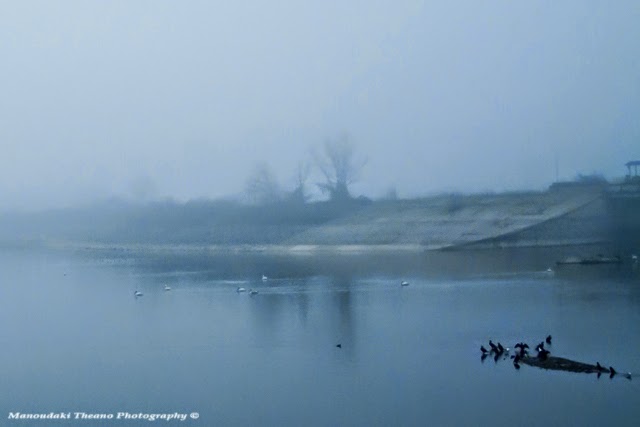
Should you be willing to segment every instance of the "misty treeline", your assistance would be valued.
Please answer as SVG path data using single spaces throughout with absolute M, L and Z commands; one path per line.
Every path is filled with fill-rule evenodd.
M 192 200 L 184 203 L 173 200 L 144 202 L 113 198 L 87 206 L 30 213 L 0 214 L 0 245 L 9 242 L 49 242 L 53 240 L 105 243 L 230 244 L 282 244 L 314 227 L 355 215 L 363 208 L 378 210 L 386 217 L 418 206 L 421 210 L 429 207 L 438 215 L 450 216 L 457 215 L 472 205 L 485 203 L 489 194 L 470 196 L 456 193 L 402 201 L 393 189 L 382 199 L 374 202 L 364 196 L 354 197 L 349 187 L 357 181 L 365 163 L 359 156 L 353 143 L 345 134 L 337 138 L 327 140 L 321 148 L 311 154 L 309 159 L 293 166 L 294 182 L 289 188 L 280 185 L 272 172 L 265 165 L 258 165 L 246 181 L 245 197 Z M 318 189 L 326 198 L 313 200 L 310 196 L 312 189 Z M 598 178 L 591 176 L 581 179 L 589 181 Z M 530 204 L 526 196 L 522 203 Z
M 333 203 L 348 203 L 354 199 L 349 187 L 359 179 L 365 161 L 358 158 L 353 141 L 344 133 L 335 138 L 326 140 L 319 151 L 313 150 L 309 159 L 301 160 L 295 167 L 293 182 L 293 187 L 289 189 L 284 189 L 277 180 L 275 176 L 266 163 L 259 163 L 247 179 L 245 187 L 245 195 L 250 204 L 265 205 L 281 203 L 300 204 L 306 203 L 311 199 L 309 180 L 312 175 L 319 175 L 321 180 L 314 185 Z
M 354 144 L 345 133 L 334 139 L 327 140 L 321 148 L 311 154 L 309 159 L 299 162 L 295 167 L 294 185 L 288 189 L 278 183 L 274 175 L 265 164 L 258 165 L 246 181 L 244 197 L 192 200 L 184 203 L 168 200 L 143 203 L 116 198 L 79 208 L 57 209 L 27 214 L 0 214 L 0 241 L 22 240 L 35 242 L 56 239 L 108 243 L 184 243 L 241 244 L 280 243 L 311 226 L 322 224 L 354 212 L 372 202 L 368 198 L 351 196 L 350 187 L 359 177 L 364 161 L 358 159 Z M 314 186 L 327 196 L 311 203 L 309 179 L 319 176 L 319 181 Z

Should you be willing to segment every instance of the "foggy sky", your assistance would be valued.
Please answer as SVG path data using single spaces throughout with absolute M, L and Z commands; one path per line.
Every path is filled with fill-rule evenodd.
M 367 162 L 353 193 L 378 196 L 394 185 L 401 197 L 444 191 L 495 191 L 546 188 L 555 178 L 557 161 L 560 179 L 571 179 L 578 173 L 602 172 L 609 178 L 625 174 L 624 162 L 640 157 L 640 5 L 639 1 L 461 1 L 457 2 L 385 1 L 158 1 L 0 1 L 0 207 L 27 209 L 62 206 L 113 196 L 173 197 L 179 200 L 240 194 L 256 163 L 266 162 L 284 187 L 293 186 L 297 162 L 310 159 L 310 150 L 346 130 Z

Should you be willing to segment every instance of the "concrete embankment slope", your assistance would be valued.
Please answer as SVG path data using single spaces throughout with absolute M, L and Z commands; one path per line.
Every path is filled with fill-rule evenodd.
M 320 246 L 351 245 L 386 245 L 402 247 L 419 247 L 425 249 L 441 249 L 479 246 L 537 246 L 594 243 L 603 240 L 606 219 L 605 210 L 600 193 L 589 191 L 558 192 L 514 194 L 458 196 L 452 195 L 404 201 L 377 202 L 351 215 L 306 230 L 287 240 L 284 244 L 292 246 L 316 245 Z

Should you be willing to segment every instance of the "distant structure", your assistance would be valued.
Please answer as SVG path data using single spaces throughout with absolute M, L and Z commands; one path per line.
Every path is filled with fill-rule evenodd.
M 630 196 L 636 198 L 640 196 L 640 176 L 638 173 L 638 168 L 640 165 L 640 160 L 633 160 L 625 163 L 628 172 L 623 181 L 616 184 L 610 185 L 609 192 L 619 196 Z
M 606 195 L 609 213 L 611 217 L 615 239 L 620 245 L 624 249 L 635 251 L 639 249 L 637 245 L 640 240 L 640 177 L 638 174 L 638 166 L 640 166 L 640 160 L 636 160 L 625 163 L 628 173 L 625 177 L 624 181 L 610 186 Z
M 635 181 L 640 179 L 638 175 L 638 166 L 640 166 L 640 160 L 633 160 L 635 161 L 630 161 L 625 164 L 628 170 L 628 175 L 627 173 L 626 180 L 629 181 Z M 632 167 L 633 169 L 633 175 L 632 172 Z

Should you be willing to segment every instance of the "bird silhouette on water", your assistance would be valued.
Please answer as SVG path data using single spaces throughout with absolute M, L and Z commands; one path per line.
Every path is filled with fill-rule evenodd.
M 342 347 L 341 343 L 340 343 L 335 346 L 338 348 L 342 348 Z
M 520 362 L 521 357 L 519 355 L 515 355 L 513 360 L 513 364 L 515 369 L 520 369 L 519 360 Z
M 545 349 L 541 349 L 538 353 L 538 358 L 541 360 L 547 360 L 547 358 L 550 353 L 549 351 Z
M 514 347 L 514 348 L 519 349 L 519 355 L 521 359 L 523 357 L 528 353 L 527 350 L 529 348 L 528 344 L 522 342 L 518 342 Z

